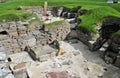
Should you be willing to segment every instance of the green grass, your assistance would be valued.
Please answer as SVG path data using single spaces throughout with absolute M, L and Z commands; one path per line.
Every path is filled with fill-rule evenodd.
M 118 37 L 119 36 L 120 38 L 120 30 L 118 31 L 112 35 L 112 37 L 116 37 L 117 36 Z
M 82 20 L 81 24 L 79 26 L 83 27 L 94 33 L 96 33 L 96 30 L 94 25 L 103 19 L 104 17 L 109 16 L 115 16 L 119 17 L 120 15 L 120 4 L 115 4 L 107 3 L 106 4 L 107 0 L 45 0 L 48 1 L 48 5 L 51 6 L 64 6 L 69 8 L 73 8 L 78 6 L 82 6 L 81 10 L 82 9 L 87 9 L 88 11 L 89 12 L 85 15 L 80 17 Z M 0 20 L 5 19 L 7 19 L 9 21 L 25 20 L 26 16 L 27 17 L 32 15 L 27 15 L 25 10 L 24 8 L 21 10 L 19 11 L 15 9 L 19 6 L 43 6 L 44 0 L 13 0 L 8 2 L 2 3 L 0 3 Z M 53 25 L 55 24 L 57 23 L 53 23 Z M 51 23 L 50 25 L 52 25 Z
M 80 16 L 80 19 L 82 19 L 82 21 L 79 26 L 80 27 L 86 28 L 87 29 L 91 32 L 96 33 L 97 32 L 95 28 L 95 26 L 98 22 L 102 21 L 104 17 L 111 16 L 113 16 L 120 17 L 120 12 L 119 12 L 116 10 L 112 8 L 107 6 L 102 6 L 104 7 L 99 7 L 91 9 L 88 10 L 88 13 L 82 16 Z
M 64 20 L 59 20 L 61 21 L 57 21 L 50 23 L 44 25 L 46 26 L 57 26 L 58 25 L 68 23 Z
M 48 5 L 51 6 L 66 6 L 70 7 L 79 6 L 77 5 L 82 6 L 87 5 L 91 5 L 91 8 L 93 5 L 93 7 L 97 5 L 102 6 L 107 6 L 105 5 L 110 6 L 120 11 L 120 7 L 119 9 L 120 5 L 118 4 L 110 4 L 106 3 L 106 0 L 73 0 L 75 1 L 71 0 L 46 0 L 48 1 Z M 22 6 L 43 6 L 44 0 L 12 0 L 12 1 L 4 3 L 0 3 L 0 15 L 4 14 L 5 13 L 14 13 L 18 14 L 19 12 L 19 14 L 25 12 L 25 10 L 19 11 L 14 10 L 17 8 L 15 7 Z M 88 8 L 87 6 L 86 8 Z

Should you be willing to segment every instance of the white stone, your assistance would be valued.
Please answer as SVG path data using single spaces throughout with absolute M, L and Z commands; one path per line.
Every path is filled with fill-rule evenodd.
M 4 69 L 0 69 L 0 76 L 4 76 L 10 71 L 8 71 L 3 68 Z
M 92 44 L 96 41 L 89 41 L 90 44 Z
M 107 49 L 104 48 L 102 46 L 99 50 L 103 52 Z
M 6 54 L 2 52 L 0 52 L 0 60 L 5 60 L 6 58 Z
M 4 78 L 15 78 L 13 74 L 9 74 Z
M 30 38 L 25 41 L 27 41 L 27 45 L 30 47 L 35 46 L 36 45 L 36 41 L 35 37 L 30 37 Z
M 19 52 L 21 53 L 17 53 L 9 55 L 8 58 L 10 58 L 12 62 L 17 64 L 25 62 L 29 62 L 32 61 L 32 60 L 27 52 Z
M 103 46 L 103 47 L 107 48 L 109 46 L 108 43 L 104 43 Z
M 70 19 L 65 19 L 69 22 L 74 21 L 76 19 L 74 18 Z

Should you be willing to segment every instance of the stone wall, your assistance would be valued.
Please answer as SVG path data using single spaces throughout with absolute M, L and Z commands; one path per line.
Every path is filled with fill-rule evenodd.
M 66 23 L 61 24 L 56 26 L 43 26 L 43 28 L 41 24 L 32 24 L 32 28 L 28 28 L 25 26 L 19 23 L 13 22 L 8 22 L 6 23 L 0 24 L 0 65 L 4 65 L 2 69 L 0 66 L 0 78 L 7 78 L 4 76 L 11 74 L 9 75 L 13 76 L 12 78 L 16 77 L 14 78 L 23 78 L 23 75 L 25 78 L 27 77 L 26 72 L 26 62 L 30 62 L 31 61 L 36 60 L 36 59 L 42 62 L 43 61 L 45 61 L 51 58 L 52 57 L 56 56 L 57 50 L 47 44 L 51 44 L 54 40 L 59 40 L 57 41 L 64 40 L 69 33 L 70 31 L 70 24 Z M 30 51 L 26 50 L 26 46 L 27 47 L 31 48 L 32 51 L 28 52 Z M 5 61 L 5 64 L 9 64 L 7 66 L 8 69 L 6 71 L 6 68 L 4 64 Z M 16 63 L 13 62 L 22 62 L 17 64 Z M 34 56 L 31 55 L 30 52 L 34 55 Z M 37 29 L 36 27 L 37 25 Z M 29 57 L 30 55 L 31 57 Z M 12 61 L 12 65 L 11 63 Z M 5 70 L 5 74 L 4 72 Z
M 70 32 L 70 24 L 66 23 L 61 24 L 56 26 L 49 26 L 45 27 L 45 32 L 47 33 L 48 37 L 48 43 L 52 43 L 55 39 L 56 40 L 60 41 L 65 39 L 66 37 Z
M 62 25 L 52 26 L 45 26 L 44 28 L 40 26 L 43 26 L 41 25 L 37 25 L 38 26 L 37 30 L 35 26 L 36 26 L 36 24 L 32 24 L 34 25 L 32 27 L 34 28 L 28 29 L 24 26 L 18 23 L 12 22 L 8 22 L 10 23 L 5 23 L 0 25 L 0 42 L 3 48 L 5 48 L 5 53 L 7 50 L 7 54 L 19 52 L 22 50 L 22 51 L 24 50 L 26 46 L 32 47 L 38 44 L 44 45 L 49 44 L 50 44 L 55 40 L 59 40 L 57 41 L 64 40 L 69 33 L 70 31 L 70 25 L 68 23 L 60 24 Z M 1 50 L 3 50 L 2 48 Z

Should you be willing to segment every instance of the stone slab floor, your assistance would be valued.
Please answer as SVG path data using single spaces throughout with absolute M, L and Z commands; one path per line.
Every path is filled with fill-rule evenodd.
M 63 78 L 60 73 L 64 74 L 65 76 L 63 77 L 68 78 L 120 78 L 120 73 L 119 75 L 120 71 L 119 68 L 115 67 L 114 66 L 105 64 L 105 63 L 101 58 L 101 56 L 102 52 L 90 52 L 87 47 L 88 46 L 86 46 L 82 43 L 78 41 L 78 43 L 69 43 L 61 41 L 60 44 L 60 46 L 63 50 L 63 55 L 56 57 L 54 57 L 45 62 L 39 63 L 41 62 L 31 62 L 27 67 L 27 71 L 30 78 L 52 78 L 50 77 L 61 78 L 61 77 Z M 53 74 L 50 74 L 51 73 Z

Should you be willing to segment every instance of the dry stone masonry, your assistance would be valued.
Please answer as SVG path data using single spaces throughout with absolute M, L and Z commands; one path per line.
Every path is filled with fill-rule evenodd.
M 10 78 L 8 77 L 15 78 L 24 78 L 24 75 L 27 78 L 26 69 L 26 63 L 30 63 L 29 62 L 34 60 L 34 58 L 38 60 L 39 61 L 45 61 L 56 55 L 57 52 L 58 51 L 48 45 L 52 43 L 52 42 L 56 40 L 59 41 L 64 40 L 70 31 L 70 24 L 66 23 L 61 24 L 61 25 L 48 27 L 46 26 L 42 26 L 42 24 L 38 24 L 38 23 L 33 24 L 30 28 L 28 28 L 22 24 L 18 22 L 6 22 L 8 23 L 4 23 L 0 24 L 0 67 L 0 77 L 5 78 Z M 2 64 L 6 63 L 5 64 L 5 65 Z M 7 66 L 7 70 L 6 68 Z M 9 68 L 10 66 L 10 70 Z M 21 74 L 23 75 L 20 75 Z
M 76 29 L 76 24 L 80 22 L 77 17 L 79 15 L 78 10 L 82 7 L 78 7 L 74 10 L 70 10 L 66 8 L 60 7 L 49 7 L 46 16 L 47 14 L 50 16 L 46 17 L 49 19 L 44 19 L 47 18 L 43 16 L 43 8 L 38 7 L 32 8 L 31 7 L 26 10 L 31 13 L 35 13 L 41 21 L 45 23 L 45 24 L 37 22 L 31 24 L 27 23 L 36 17 L 28 19 L 27 22 L 20 22 L 22 21 L 16 22 L 11 22 L 1 23 L 0 26 L 0 78 L 65 78 L 102 78 L 104 71 L 105 73 L 104 67 L 93 62 L 93 63 L 87 60 L 86 59 L 82 53 L 82 49 L 80 46 L 78 50 L 74 49 L 81 45 L 81 44 L 78 40 L 78 39 L 84 42 L 87 42 L 84 44 L 90 44 L 89 41 L 91 38 L 90 33 L 85 31 L 84 29 Z M 66 22 L 58 25 L 47 26 L 45 25 L 52 21 L 51 22 L 63 20 Z M 61 50 L 62 51 L 61 56 L 56 57 L 56 54 Z M 77 47 L 72 47 L 72 43 L 76 43 Z M 64 42 L 63 40 L 68 40 L 69 43 Z M 87 51 L 87 47 L 86 49 L 84 45 L 83 47 L 84 47 L 85 51 Z M 45 22 L 43 21 L 48 20 Z

